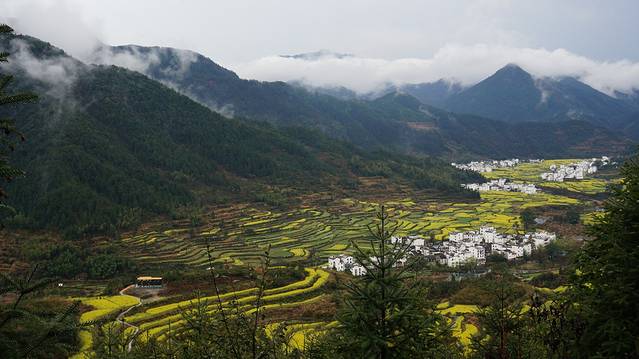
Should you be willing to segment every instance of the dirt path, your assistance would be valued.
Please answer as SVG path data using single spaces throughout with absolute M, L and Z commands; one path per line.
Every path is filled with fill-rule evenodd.
M 140 331 L 139 327 L 126 322 L 123 319 L 126 314 L 133 309 L 143 304 L 139 297 L 135 297 L 139 299 L 138 300 L 138 304 L 134 305 L 123 311 L 116 317 L 116 321 L 128 327 L 134 328 L 134 331 L 132 335 L 131 339 L 127 345 L 127 351 L 131 352 L 133 342 L 135 337 L 138 333 Z M 121 295 L 129 295 L 124 293 L 135 285 L 132 284 L 123 289 L 118 293 Z

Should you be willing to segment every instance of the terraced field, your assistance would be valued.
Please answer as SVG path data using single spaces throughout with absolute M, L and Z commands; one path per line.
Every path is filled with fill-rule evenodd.
M 94 309 L 83 313 L 80 318 L 81 323 L 100 320 L 112 315 L 118 314 L 120 312 L 139 303 L 139 299 L 135 297 L 127 295 L 118 295 L 114 296 L 90 297 L 77 298 L 84 305 L 92 307 Z M 92 349 L 93 339 L 91 332 L 88 330 L 80 330 L 79 337 L 81 345 L 80 353 L 71 357 L 74 359 L 82 359 L 88 357 Z
M 136 262 L 152 270 L 164 271 L 172 264 L 204 269 L 210 266 L 207 247 L 214 262 L 235 265 L 255 264 L 260 262 L 267 247 L 271 247 L 270 257 L 273 267 L 300 261 L 306 266 L 306 278 L 284 286 L 270 289 L 263 294 L 264 310 L 292 309 L 323 301 L 331 295 L 324 288 L 331 274 L 312 265 L 325 263 L 327 256 L 352 252 L 352 242 L 364 247 L 367 243 L 368 226 L 372 224 L 379 203 L 350 199 L 338 199 L 319 206 L 303 205 L 291 211 L 277 211 L 243 205 L 216 208 L 202 218 L 202 226 L 191 227 L 188 220 L 161 222 L 147 226 L 136 235 L 123 235 L 119 243 Z M 455 203 L 438 200 L 422 200 L 407 198 L 384 203 L 398 229 L 398 235 L 420 235 L 437 240 L 445 239 L 450 232 L 472 230 L 484 225 L 492 225 L 502 232 L 521 233 L 520 212 L 526 208 L 551 205 L 555 206 L 579 204 L 579 199 L 544 192 L 530 195 L 517 192 L 481 192 L 481 200 Z M 148 304 L 131 311 L 123 320 L 140 330 L 139 341 L 151 337 L 165 339 L 169 332 L 178 333 L 186 329 L 182 313 L 203 305 L 211 312 L 217 310 L 217 297 L 202 297 L 197 299 Z M 477 329 L 472 322 L 472 314 L 477 308 L 471 305 L 453 305 L 442 303 L 438 310 L 450 320 L 454 334 L 467 344 Z M 287 330 L 294 346 L 302 347 L 309 333 L 319 332 L 336 324 L 335 322 L 287 322 Z M 258 291 L 255 287 L 222 294 L 220 298 L 224 307 L 236 305 L 246 313 L 250 313 Z M 539 173 L 551 164 L 547 160 L 541 168 L 525 164 L 513 169 L 507 169 L 516 180 L 536 181 Z M 112 314 L 112 309 L 87 303 L 96 307 L 94 311 L 85 313 L 83 320 Z M 585 181 L 596 188 L 603 180 Z M 500 177 L 499 170 L 490 175 Z M 90 341 L 90 337 L 83 333 L 85 341 Z M 563 164 L 572 160 L 554 161 Z M 591 215 L 584 215 L 586 221 Z
M 607 186 L 610 182 L 600 178 L 587 178 L 583 180 L 569 180 L 565 182 L 555 182 L 542 180 L 540 176 L 542 172 L 548 172 L 551 165 L 559 166 L 577 162 L 580 159 L 561 159 L 557 160 L 546 160 L 540 163 L 523 163 L 511 168 L 500 168 L 487 173 L 482 173 L 485 177 L 490 179 L 505 178 L 529 183 L 533 183 L 539 186 L 553 188 L 568 190 L 573 192 L 589 194 L 595 194 L 605 192 Z
M 217 296 L 211 296 L 147 307 L 143 307 L 140 312 L 128 315 L 123 319 L 128 323 L 139 328 L 142 333 L 142 339 L 152 337 L 165 338 L 168 332 L 179 333 L 186 323 L 181 312 L 187 312 L 201 305 L 205 306 L 210 313 L 218 310 L 219 303 Z M 330 273 L 320 269 L 306 268 L 306 277 L 302 280 L 284 286 L 266 290 L 261 300 L 263 304 L 263 310 L 292 308 L 317 302 L 326 296 L 323 292 L 323 288 L 329 279 Z M 232 306 L 249 314 L 254 311 L 253 304 L 257 298 L 258 288 L 250 288 L 242 290 L 221 294 L 219 300 L 224 308 Z
M 372 223 L 378 204 L 350 199 L 337 200 L 325 208 L 302 207 L 289 212 L 276 212 L 244 206 L 218 209 L 205 220 L 206 224 L 192 230 L 187 223 L 173 222 L 168 230 L 166 224 L 134 236 L 126 236 L 120 241 L 132 258 L 143 264 L 156 265 L 179 264 L 204 267 L 209 266 L 206 250 L 207 242 L 210 246 L 214 262 L 241 265 L 258 262 L 267 247 L 271 244 L 271 258 L 274 265 L 312 258 L 323 262 L 328 256 L 352 251 L 351 240 L 363 246 L 367 244 L 367 226 Z M 416 202 L 410 199 L 385 203 L 398 228 L 398 234 L 424 235 L 439 240 L 444 239 L 452 231 L 475 229 L 482 225 L 493 225 L 501 231 L 512 233 L 521 231 L 519 212 L 524 208 L 548 205 L 567 205 L 579 203 L 576 199 L 545 193 L 530 195 L 512 192 L 484 192 L 480 201 L 468 203 L 456 203 L 432 201 Z

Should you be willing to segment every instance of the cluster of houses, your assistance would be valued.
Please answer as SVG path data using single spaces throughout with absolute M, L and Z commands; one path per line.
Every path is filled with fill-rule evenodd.
M 500 234 L 494 227 L 482 226 L 477 231 L 451 232 L 447 241 L 432 242 L 418 236 L 398 237 L 391 237 L 391 243 L 410 243 L 413 254 L 422 255 L 432 262 L 451 267 L 457 267 L 463 264 L 473 261 L 479 264 L 484 264 L 488 254 L 500 254 L 508 260 L 520 258 L 531 253 L 534 248 L 542 247 L 555 240 L 557 235 L 546 231 L 530 232 L 523 235 Z M 352 256 L 343 255 L 331 256 L 328 260 L 328 268 L 340 271 L 350 271 L 353 275 L 357 276 L 366 274 L 366 268 L 357 263 Z M 405 258 L 397 264 L 402 265 L 406 262 Z
M 440 243 L 435 243 L 420 251 L 427 256 L 433 256 L 438 263 L 450 266 L 457 266 L 470 260 L 474 260 L 479 263 L 485 262 L 486 254 L 498 254 L 503 256 L 509 260 L 520 258 L 531 253 L 533 249 L 544 246 L 556 239 L 556 234 L 544 231 L 526 233 L 524 236 L 499 233 L 494 227 L 486 226 L 482 226 L 479 230 L 475 231 L 459 232 L 451 232 L 447 241 L 443 241 Z
M 584 160 L 566 165 L 562 165 L 558 166 L 554 165 L 550 166 L 550 171 L 541 174 L 541 179 L 548 181 L 562 182 L 567 179 L 583 180 L 588 175 L 596 173 L 598 169 L 597 164 L 606 165 L 610 163 L 610 158 L 606 156 L 602 156 L 601 158 L 593 158 L 588 160 Z
M 512 159 L 500 160 L 473 161 L 468 163 L 451 163 L 452 166 L 462 170 L 467 170 L 482 173 L 491 172 L 495 169 L 500 168 L 514 167 L 519 164 L 524 162 L 533 163 L 539 163 L 543 162 L 543 159 L 532 159 L 525 161 L 521 160 L 517 158 Z
M 328 268 L 338 271 L 350 271 L 352 275 L 357 276 L 361 276 L 366 274 L 366 268 L 355 261 L 354 257 L 341 254 L 341 255 L 329 257 L 328 262 Z
M 536 194 L 539 190 L 534 184 L 524 183 L 518 183 L 510 182 L 506 179 L 501 178 L 496 180 L 492 180 L 488 182 L 479 184 L 478 183 L 464 184 L 460 185 L 466 189 L 480 192 L 487 191 L 497 191 L 518 192 L 522 192 L 528 194 Z
M 455 163 L 451 163 L 452 166 L 462 170 L 467 170 L 481 173 L 490 172 L 497 168 L 513 167 L 520 163 L 519 159 L 513 158 L 515 159 L 500 160 L 474 161 L 464 164 Z

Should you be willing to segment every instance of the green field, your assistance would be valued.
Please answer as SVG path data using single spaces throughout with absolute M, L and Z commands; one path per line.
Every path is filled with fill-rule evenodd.
M 563 182 L 558 182 L 546 181 L 540 178 L 541 173 L 548 172 L 551 165 L 567 165 L 581 160 L 579 159 L 561 159 L 557 160 L 545 160 L 540 163 L 523 163 L 514 167 L 506 168 L 499 168 L 487 173 L 482 173 L 486 178 L 491 179 L 503 178 L 530 183 L 543 187 L 562 189 L 578 193 L 595 194 L 605 192 L 607 187 L 610 182 L 601 178 L 589 177 L 583 180 L 570 180 Z
M 249 207 L 229 207 L 218 210 L 206 220 L 206 224 L 196 229 L 193 236 L 186 223 L 172 223 L 170 229 L 157 229 L 133 236 L 125 236 L 120 240 L 132 258 L 141 264 L 156 265 L 179 264 L 204 267 L 209 265 L 205 246 L 210 243 L 215 262 L 239 265 L 258 262 L 265 249 L 271 244 L 271 258 L 274 264 L 283 264 L 312 257 L 317 260 L 323 260 L 332 255 L 352 252 L 351 241 L 366 246 L 367 226 L 371 224 L 379 204 L 345 198 L 323 208 L 304 207 L 290 211 L 275 212 Z M 417 202 L 410 199 L 386 203 L 388 210 L 398 227 L 398 234 L 432 236 L 438 240 L 444 239 L 452 231 L 463 231 L 475 229 L 482 225 L 492 225 L 504 232 L 513 233 L 522 231 L 519 214 L 524 208 L 552 205 L 571 205 L 579 203 L 575 198 L 542 193 L 531 195 L 513 192 L 483 192 L 480 201 L 468 203 L 456 203 L 436 201 Z M 223 225 L 224 233 L 219 229 Z
M 269 245 L 272 266 L 282 266 L 301 261 L 308 267 L 312 258 L 315 264 L 324 264 L 328 256 L 353 252 L 353 242 L 364 248 L 367 244 L 368 225 L 373 225 L 375 212 L 381 203 L 347 198 L 335 200 L 321 206 L 304 205 L 290 211 L 279 211 L 246 205 L 219 207 L 204 215 L 200 226 L 192 228 L 186 219 L 148 225 L 136 234 L 122 236 L 118 243 L 126 249 L 128 256 L 142 266 L 161 272 L 172 264 L 203 269 L 210 266 L 206 248 L 210 245 L 213 262 L 231 265 L 259 264 Z M 520 217 L 521 210 L 534 207 L 575 205 L 583 202 L 576 198 L 544 192 L 530 195 L 517 192 L 481 192 L 481 200 L 462 202 L 408 198 L 384 202 L 399 235 L 420 235 L 438 240 L 445 239 L 450 232 L 473 230 L 483 225 L 492 225 L 502 232 L 523 233 Z M 162 341 L 170 331 L 179 334 L 185 324 L 181 313 L 203 303 L 211 311 L 217 310 L 217 297 L 204 297 L 188 300 L 179 297 L 145 305 L 130 312 L 125 318 L 126 322 L 139 328 L 141 333 L 140 340 L 154 336 Z M 332 296 L 325 288 L 331 277 L 330 272 L 315 267 L 306 269 L 306 278 L 264 292 L 263 302 L 265 311 L 277 309 L 292 309 L 317 303 Z M 583 182 L 541 183 L 538 175 L 552 164 L 568 163 L 575 160 L 557 160 L 536 164 L 523 164 L 514 168 L 500 169 L 488 174 L 490 178 L 505 177 L 583 193 L 594 193 L 604 189 L 606 182 L 600 179 L 589 179 Z M 478 307 L 474 305 L 450 305 L 446 302 L 438 305 L 438 311 L 449 319 L 454 333 L 466 346 L 477 329 L 469 320 Z M 105 298 L 88 298 L 83 301 L 95 309 L 83 314 L 81 321 L 106 317 L 136 304 L 137 300 L 128 301 L 126 295 Z M 302 346 L 307 335 L 321 332 L 336 322 L 297 322 L 288 323 L 287 332 L 290 336 L 294 346 Z M 233 305 L 250 314 L 258 288 L 248 288 L 221 294 L 220 299 L 224 308 Z M 82 332 L 84 348 L 90 345 L 91 336 Z M 593 216 L 586 213 L 582 218 L 587 222 Z
M 236 306 L 241 310 L 249 314 L 253 311 L 252 303 L 257 299 L 257 288 L 246 289 L 222 294 L 218 300 L 217 296 L 203 297 L 149 307 L 142 311 L 129 315 L 124 318 L 127 323 L 139 327 L 143 333 L 142 338 L 155 337 L 164 338 L 169 331 L 179 331 L 185 323 L 181 312 L 190 310 L 199 304 L 204 304 L 211 311 L 216 311 L 220 303 L 224 307 Z M 264 310 L 290 308 L 312 303 L 322 299 L 326 294 L 322 291 L 329 278 L 330 274 L 324 270 L 308 268 L 306 270 L 307 275 L 304 279 L 285 286 L 265 290 L 262 300 Z
M 80 319 L 81 323 L 100 320 L 117 314 L 122 311 L 140 303 L 140 300 L 136 297 L 125 295 L 117 295 L 115 296 L 92 297 L 74 298 L 81 301 L 83 305 L 90 306 L 92 309 L 81 314 Z M 92 350 L 93 339 L 91 332 L 87 330 L 81 330 L 79 333 L 79 339 L 81 348 L 80 352 L 71 358 L 78 359 L 87 358 Z

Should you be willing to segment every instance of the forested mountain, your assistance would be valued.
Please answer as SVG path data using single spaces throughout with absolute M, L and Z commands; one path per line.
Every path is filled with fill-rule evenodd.
M 298 127 L 278 130 L 266 123 L 228 119 L 144 75 L 118 67 L 87 65 L 72 58 L 60 50 L 36 39 L 24 36 L 4 38 L 0 47 L 12 54 L 9 63 L 1 70 L 13 73 L 17 80 L 12 90 L 30 90 L 41 95 L 37 104 L 19 106 L 9 112 L 27 139 L 13 154 L 14 163 L 27 174 L 11 184 L 9 201 L 20 214 L 11 220 L 11 224 L 71 230 L 74 234 L 111 230 L 136 216 L 168 214 L 177 206 L 196 202 L 211 203 L 228 199 L 262 200 L 279 192 L 271 186 L 284 187 L 298 193 L 330 188 L 344 182 L 357 184 L 356 176 L 386 176 L 418 187 L 460 193 L 459 182 L 476 176 L 455 170 L 444 162 L 432 159 L 417 159 L 389 154 L 363 152 L 348 144 L 329 139 L 318 133 Z M 220 68 L 218 76 L 233 76 Z
M 572 120 L 580 120 L 607 127 L 616 132 L 639 140 L 639 133 L 636 129 L 639 125 L 639 95 L 636 89 L 628 93 L 616 92 L 611 96 L 601 92 L 572 77 L 545 78 L 535 78 L 516 64 L 510 64 L 498 70 L 495 74 L 472 86 L 464 87 L 453 79 L 441 79 L 435 82 L 398 85 L 389 85 L 374 93 L 359 94 L 342 87 L 314 87 L 308 84 L 294 83 L 305 87 L 317 93 L 328 94 L 341 99 L 372 99 L 397 91 L 412 95 L 425 104 L 448 110 L 455 113 L 475 115 L 507 122 L 521 122 L 534 121 L 557 122 Z
M 372 101 L 354 98 L 352 93 L 344 89 L 307 90 L 281 82 L 264 82 L 244 80 L 205 57 L 196 53 L 167 48 L 152 48 L 130 45 L 99 49 L 94 62 L 118 62 L 123 58 L 136 60 L 146 65 L 137 70 L 155 79 L 171 85 L 182 93 L 222 113 L 270 122 L 280 126 L 300 125 L 320 130 L 332 137 L 346 140 L 364 148 L 388 148 L 418 155 L 433 155 L 453 157 L 556 156 L 598 153 L 603 148 L 608 152 L 622 148 L 629 143 L 619 136 L 586 122 L 558 122 L 550 126 L 524 122 L 516 125 L 474 116 L 447 113 L 428 106 L 421 108 L 418 100 L 401 97 L 389 102 L 387 96 Z M 424 85 L 407 88 L 410 92 L 422 97 L 439 98 L 442 102 L 465 93 L 460 86 L 442 81 L 431 86 Z M 515 79 L 528 78 L 523 70 L 512 67 L 503 71 L 514 73 Z M 531 144 L 524 143 L 526 139 L 535 139 Z M 532 93 L 535 88 L 522 91 Z M 413 104 L 400 103 L 405 100 Z
M 629 146 L 630 142 L 605 128 L 596 126 L 584 121 L 566 121 L 554 123 L 530 122 L 509 123 L 471 115 L 462 115 L 449 112 L 425 105 L 410 95 L 396 93 L 387 95 L 372 102 L 372 106 L 386 117 L 396 119 L 398 131 L 402 131 L 397 137 L 409 152 L 444 154 L 450 153 L 454 154 L 453 158 L 463 158 L 471 153 L 473 157 L 489 158 L 498 154 L 504 157 L 513 156 L 539 157 L 566 156 L 578 156 L 620 152 Z
M 452 96 L 461 92 L 463 88 L 460 83 L 441 79 L 431 83 L 407 84 L 399 87 L 399 91 L 405 92 L 415 97 L 425 104 L 438 107 L 443 107 L 447 99 Z

